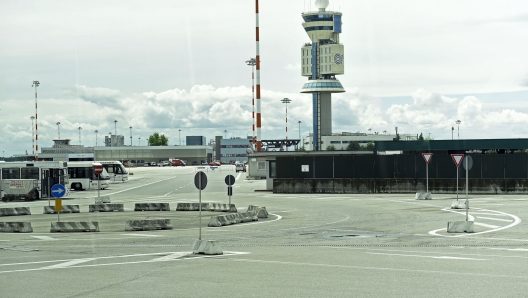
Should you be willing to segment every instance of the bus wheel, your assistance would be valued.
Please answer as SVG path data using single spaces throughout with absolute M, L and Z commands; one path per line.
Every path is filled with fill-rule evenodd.
M 78 191 L 79 190 L 83 189 L 82 188 L 80 183 L 73 183 L 72 186 L 73 189 Z

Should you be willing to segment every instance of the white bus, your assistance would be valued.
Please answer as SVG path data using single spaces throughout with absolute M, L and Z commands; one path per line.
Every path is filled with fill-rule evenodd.
M 64 162 L 54 161 L 48 162 L 4 162 L 0 163 L 0 196 L 3 202 L 12 201 L 16 199 L 20 199 L 28 201 L 52 197 L 51 190 L 52 186 L 56 184 L 62 184 L 68 191 L 69 187 L 68 182 L 67 167 Z
M 100 186 L 100 189 L 105 189 L 109 187 L 110 176 L 103 167 L 103 172 L 98 178 L 94 171 L 96 165 L 101 165 L 100 163 L 92 161 L 67 161 L 68 175 L 69 181 L 71 189 L 76 190 L 84 190 L 97 189 L 99 182 Z
M 110 181 L 117 182 L 123 182 L 128 181 L 128 177 L 129 173 L 128 172 L 124 166 L 120 161 L 95 161 L 99 163 L 100 163 L 110 176 Z

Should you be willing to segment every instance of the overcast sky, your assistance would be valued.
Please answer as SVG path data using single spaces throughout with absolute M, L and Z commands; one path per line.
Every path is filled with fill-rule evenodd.
M 145 139 L 154 132 L 165 133 L 171 146 L 179 143 L 179 129 L 183 145 L 186 135 L 204 135 L 208 140 L 218 135 L 241 137 L 251 134 L 251 67 L 244 62 L 255 55 L 255 0 L 137 1 L 52 1 L 1 0 L 0 6 L 0 148 L 5 156 L 32 151 L 31 116 L 35 114 L 33 81 L 38 79 L 38 121 L 39 147 L 49 147 L 58 135 L 56 122 L 60 122 L 60 136 L 78 144 L 81 126 L 81 145 L 95 146 L 95 130 L 99 131 L 99 143 L 115 128 L 113 120 L 117 120 L 117 133 L 125 135 L 126 145 L 130 144 L 130 125 L 133 145 L 145 145 Z M 343 12 L 343 31 L 341 41 L 345 48 L 345 74 L 338 77 L 348 92 L 333 96 L 333 132 L 393 131 L 396 125 L 402 133 L 431 135 L 434 139 L 451 139 L 451 126 L 460 118 L 460 138 L 526 138 L 528 133 L 528 6 L 525 1 L 478 0 L 452 1 L 330 0 L 329 9 Z M 302 27 L 301 12 L 315 9 L 315 0 L 260 0 L 262 118 L 264 139 L 284 138 L 285 106 L 280 100 L 286 96 L 292 100 L 288 107 L 290 138 L 299 137 L 298 121 L 302 121 L 301 132 L 304 137 L 312 130 L 311 95 L 298 93 L 306 79 L 300 75 L 301 45 L 310 41 Z

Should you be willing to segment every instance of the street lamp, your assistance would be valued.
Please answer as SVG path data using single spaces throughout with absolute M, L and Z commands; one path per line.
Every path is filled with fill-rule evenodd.
M 97 139 L 98 130 L 96 130 L 94 131 L 96 135 L 96 140 L 95 138 L 96 142 L 96 148 L 98 144 L 98 137 Z
M 225 139 L 227 139 L 227 130 L 224 130 L 225 135 Z
M 179 144 L 181 147 L 181 129 L 179 129 Z
M 281 102 L 286 104 L 286 142 L 288 139 L 288 126 L 287 109 L 287 104 L 291 102 L 291 100 L 287 98 L 285 98 L 281 100 Z M 288 146 L 286 143 L 286 151 L 288 151 Z
M 250 60 L 246 61 L 247 65 L 251 66 L 252 68 L 252 116 L 252 149 L 254 149 L 255 145 L 255 100 L 254 102 L 255 96 L 255 90 L 254 85 L 255 87 L 254 80 L 254 67 L 256 64 L 256 59 L 254 58 L 250 58 Z
M 132 126 L 128 127 L 130 128 L 130 135 L 131 147 L 132 145 Z
M 140 146 L 140 141 L 141 137 L 138 137 L 138 146 Z
M 31 116 L 30 118 L 32 121 L 32 153 L 34 156 L 34 138 L 35 140 L 34 131 L 33 121 L 35 118 L 35 116 Z
M 457 129 L 458 139 L 459 137 L 459 125 L 461 124 L 461 120 L 456 120 L 456 122 L 455 122 L 457 125 Z
M 38 161 L 38 118 L 37 99 L 37 88 L 39 87 L 40 83 L 39 81 L 33 81 L 33 83 L 32 87 L 36 88 L 35 89 L 35 129 L 36 137 L 35 135 L 36 145 L 36 151 L 35 160 Z
M 114 120 L 115 126 L 115 133 L 117 139 L 117 137 L 116 126 L 118 121 L 116 120 Z
M 302 121 L 299 120 L 298 122 L 299 128 L 299 143 L 301 140 L 301 125 Z
M 60 124 L 62 123 L 58 122 L 56 124 L 58 128 L 58 139 L 60 139 Z
M 81 132 L 82 128 L 80 127 L 78 127 L 79 133 L 79 145 L 81 145 Z

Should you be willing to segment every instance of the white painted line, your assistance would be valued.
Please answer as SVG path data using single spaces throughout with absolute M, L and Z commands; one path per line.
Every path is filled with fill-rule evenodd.
M 477 222 L 474 222 L 475 225 L 477 225 L 490 228 L 495 229 L 499 228 L 500 226 L 491 225 Z
M 503 214 L 494 213 L 482 212 L 471 212 L 471 214 L 478 215 L 482 215 L 499 216 L 510 216 L 510 215 L 505 213 Z
M 139 234 L 122 234 L 120 235 L 129 236 L 135 236 L 150 237 L 163 237 L 160 235 L 155 235 L 147 234 L 143 234 L 137 233 Z
M 87 258 L 85 259 L 77 259 L 62 263 L 45 267 L 41 268 L 42 269 L 54 269 L 65 268 L 88 262 L 95 260 L 94 258 Z
M 513 222 L 513 220 L 503 219 L 494 218 L 484 217 L 478 216 L 477 218 L 481 219 L 485 219 L 498 221 L 509 222 Z
M 42 240 L 58 240 L 60 239 L 49 237 L 51 236 L 31 236 L 31 237 Z
M 437 259 L 456 260 L 470 260 L 487 261 L 488 259 L 467 258 L 463 257 L 443 256 L 431 256 L 417 255 L 397 254 L 382 253 L 366 252 L 368 254 L 393 256 L 408 257 L 428 258 Z

